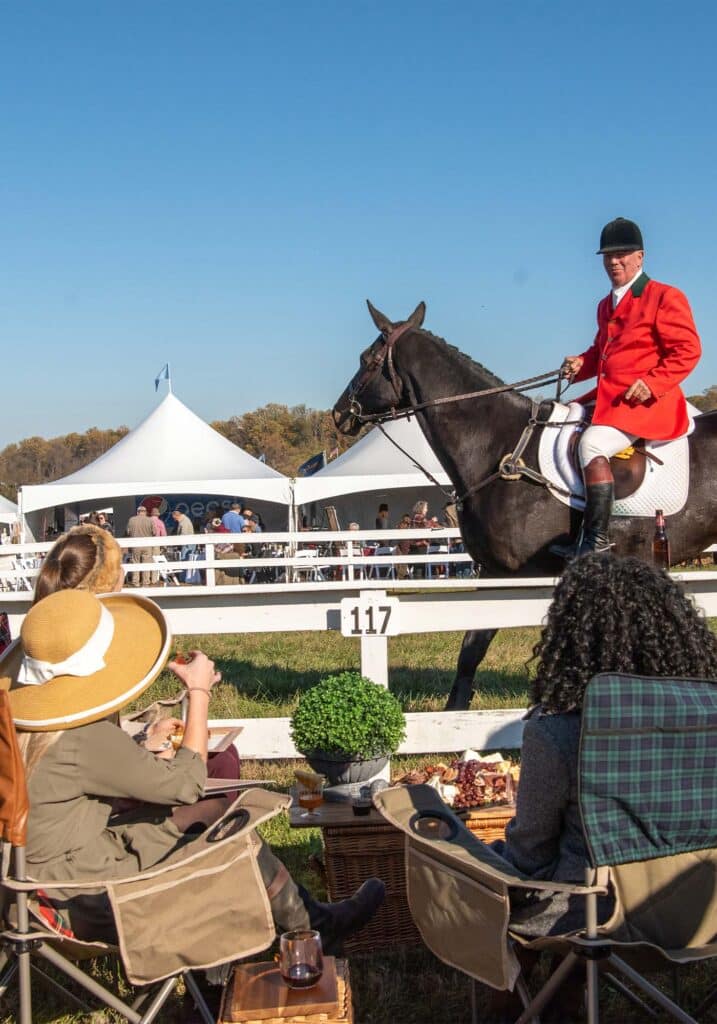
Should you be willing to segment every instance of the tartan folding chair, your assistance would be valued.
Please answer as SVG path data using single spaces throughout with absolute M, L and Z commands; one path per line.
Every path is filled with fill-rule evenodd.
M 265 950 L 274 941 L 275 931 L 267 894 L 256 861 L 255 827 L 289 806 L 290 798 L 257 789 L 243 792 L 217 823 L 153 867 L 131 877 L 100 882 L 96 879 L 61 884 L 63 896 L 73 890 L 106 890 L 117 930 L 117 944 L 81 941 L 73 933 L 62 904 L 52 900 L 54 883 L 28 877 L 25 853 L 26 828 L 29 811 L 25 774 L 6 691 L 0 691 L 0 833 L 3 869 L 0 882 L 1 942 L 4 954 L 0 979 L 0 1004 L 17 975 L 19 982 L 18 1024 L 32 1024 L 32 979 L 40 979 L 76 1007 L 90 1013 L 91 1008 L 62 982 L 70 980 L 105 1006 L 115 1010 L 132 1024 L 149 1024 L 154 1021 L 181 978 L 206 1024 L 215 1022 L 192 973 L 193 969 L 214 967 Z M 106 954 L 118 958 L 137 997 L 131 1005 L 90 976 L 76 964 Z M 228 899 L 226 887 L 211 887 L 212 878 L 231 869 L 237 894 Z M 55 969 L 52 975 L 45 971 L 47 963 Z
M 389 822 L 405 832 L 407 889 L 411 914 L 427 946 L 440 959 L 473 978 L 473 1019 L 477 1021 L 475 980 L 497 989 L 516 990 L 525 1008 L 515 1024 L 538 1021 L 540 1013 L 579 964 L 585 968 L 588 1022 L 599 1022 L 598 981 L 603 980 L 654 1016 L 644 996 L 682 1024 L 696 1024 L 696 1019 L 644 977 L 643 971 L 670 968 L 717 957 L 717 682 L 689 679 L 662 679 L 603 673 L 589 682 L 583 705 L 579 771 L 580 803 L 591 866 L 587 869 L 585 886 L 529 879 L 473 835 L 429 786 L 395 787 L 377 794 L 373 801 Z M 528 940 L 510 928 L 511 894 L 531 890 L 539 897 L 562 892 L 585 900 L 585 929 Z M 536 996 L 530 996 L 516 951 L 519 947 L 556 953 L 562 960 Z M 598 925 L 597 898 L 614 893 L 614 909 L 608 921 Z M 699 1016 L 715 996 L 712 992 L 695 1012 Z

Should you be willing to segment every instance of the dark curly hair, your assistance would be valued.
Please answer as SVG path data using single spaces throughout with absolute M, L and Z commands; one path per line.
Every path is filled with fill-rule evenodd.
M 588 555 L 575 560 L 566 570 L 556 587 L 540 639 L 533 649 L 533 659 L 538 659 L 537 673 L 531 687 L 532 702 L 551 712 L 563 712 L 582 707 L 584 692 L 589 680 L 598 672 L 622 672 L 661 677 L 689 677 L 717 679 L 717 639 L 683 588 L 666 573 L 636 558 L 617 558 L 610 555 Z

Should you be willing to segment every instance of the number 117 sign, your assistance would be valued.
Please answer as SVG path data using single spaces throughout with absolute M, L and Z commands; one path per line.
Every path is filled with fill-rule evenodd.
M 368 593 L 356 598 L 346 598 L 341 601 L 341 631 L 344 636 L 380 636 L 397 635 L 399 631 L 399 601 L 396 597 L 374 596 Z

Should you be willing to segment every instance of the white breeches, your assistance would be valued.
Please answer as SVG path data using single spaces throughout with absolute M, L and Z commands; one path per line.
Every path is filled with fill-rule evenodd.
M 580 463 L 583 468 L 589 464 L 593 459 L 600 456 L 609 458 L 631 445 L 637 440 L 637 436 L 622 431 L 612 426 L 598 425 L 591 425 L 582 434 L 579 444 L 579 455 Z

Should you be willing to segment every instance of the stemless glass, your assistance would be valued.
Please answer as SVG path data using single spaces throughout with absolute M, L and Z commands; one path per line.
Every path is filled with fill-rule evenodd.
M 296 788 L 298 803 L 303 810 L 300 816 L 303 819 L 307 819 L 318 818 L 317 809 L 323 802 L 323 778 L 317 776 L 310 784 L 297 780 Z
M 285 983 L 292 989 L 307 989 L 317 984 L 323 974 L 323 963 L 321 939 L 318 931 L 306 929 L 287 932 L 281 935 L 279 960 L 280 972 Z

